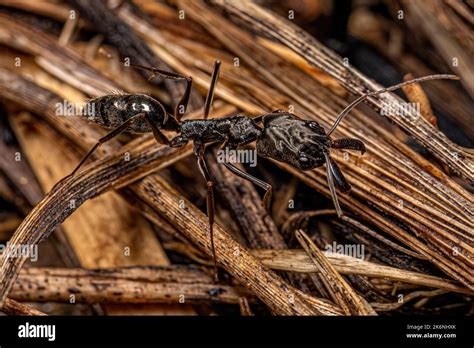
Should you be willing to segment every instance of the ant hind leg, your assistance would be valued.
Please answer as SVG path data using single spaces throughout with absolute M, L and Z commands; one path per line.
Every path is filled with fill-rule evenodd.
M 145 117 L 145 114 L 141 113 L 130 118 L 123 123 L 101 138 L 97 142 L 89 151 L 83 158 L 73 171 L 55 184 L 51 190 L 52 191 L 59 185 L 63 182 L 68 178 L 73 176 L 79 169 L 97 149 L 100 145 L 110 140 L 126 130 L 132 122 L 138 119 Z
M 205 179 L 207 183 L 207 194 L 206 198 L 207 206 L 207 213 L 209 221 L 209 228 L 211 247 L 213 255 L 214 267 L 214 278 L 215 282 L 218 282 L 218 273 L 214 240 L 213 229 L 215 214 L 214 189 L 214 183 L 209 173 L 204 157 L 204 151 L 205 149 L 202 143 L 194 142 L 194 152 L 198 159 L 198 166 L 201 173 Z
M 97 142 L 80 162 L 69 176 L 74 175 L 77 171 L 87 160 L 95 151 L 100 145 L 110 140 L 126 130 L 133 122 L 146 116 L 144 115 L 146 114 L 140 113 L 128 119 L 103 137 L 98 140 Z
M 263 200 L 263 205 L 267 213 L 269 213 L 271 204 L 272 194 L 273 189 L 271 185 L 251 175 L 237 167 L 233 164 L 228 162 L 223 162 L 224 166 L 228 169 L 234 174 L 244 179 L 249 181 L 265 190 L 265 194 Z M 226 148 L 225 144 L 220 148 Z M 235 149 L 232 147 L 227 147 L 230 149 Z
M 165 145 L 169 145 L 170 142 L 169 141 L 167 137 L 162 133 L 151 119 L 150 119 L 147 115 L 145 119 L 146 121 L 150 127 L 153 133 L 154 137 L 158 143 Z
M 185 92 L 177 104 L 174 110 L 174 117 L 179 124 L 181 117 L 185 114 L 188 104 L 192 86 L 192 78 L 178 73 L 170 72 L 156 68 L 152 67 L 147 67 L 134 64 L 130 64 L 131 67 L 140 69 L 148 71 L 152 73 L 149 80 L 153 79 L 157 75 L 167 79 L 176 80 L 186 80 L 186 85 Z
M 206 97 L 203 116 L 203 119 L 207 119 L 212 105 L 214 94 L 215 87 L 217 83 L 219 75 L 220 68 L 221 62 L 218 60 L 216 60 L 214 66 L 212 74 L 210 86 Z

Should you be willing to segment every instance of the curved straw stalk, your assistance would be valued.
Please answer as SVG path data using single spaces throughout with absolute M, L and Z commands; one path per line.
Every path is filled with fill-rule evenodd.
M 421 160 L 406 146 L 361 112 L 354 112 L 338 129 L 340 135 L 354 135 L 362 138 L 370 144 L 368 154 L 363 158 L 352 156 L 347 162 L 337 158 L 339 164 L 345 167 L 349 181 L 355 185 L 352 196 L 342 196 L 341 200 L 347 211 L 352 211 L 386 233 L 391 235 L 413 250 L 419 252 L 445 272 L 472 287 L 472 278 L 465 270 L 473 250 L 466 241 L 472 239 L 472 213 L 468 210 L 472 197 L 451 179 L 435 169 L 425 160 Z M 269 75 L 261 75 L 261 67 L 257 65 L 245 75 L 255 79 L 256 83 L 246 83 L 247 93 L 231 86 L 236 82 L 235 73 L 222 74 L 225 89 L 221 83 L 216 94 L 249 112 L 267 111 L 279 107 L 281 103 L 291 103 L 298 112 L 327 126 L 331 124 L 343 101 L 319 85 L 310 77 L 289 65 L 282 64 L 279 78 L 291 77 L 283 83 L 277 82 L 278 89 L 268 81 Z M 9 99 L 31 106 L 39 113 L 46 115 L 46 119 L 75 142 L 80 148 L 88 148 L 99 136 L 89 127 L 75 127 L 72 121 L 55 119 L 51 105 L 37 103 L 35 93 L 27 93 L 27 97 L 15 94 L 23 91 L 15 83 L 15 79 L 0 82 Z M 196 76 L 195 82 L 206 89 L 208 84 L 207 75 L 196 68 L 211 65 L 202 55 L 179 46 L 172 41 L 165 44 L 153 40 L 155 49 L 169 65 L 184 73 Z M 325 174 L 321 170 L 310 173 L 302 173 L 283 166 L 287 170 L 300 178 L 318 191 L 329 195 Z M 464 253 L 464 261 L 452 253 L 453 249 L 444 242 L 438 223 L 449 227 L 451 232 L 464 239 L 459 241 L 459 251 Z M 402 209 L 397 206 L 399 192 L 412 198 L 413 207 Z M 410 228 L 403 228 L 384 215 L 393 213 L 403 221 L 411 224 Z M 262 92 L 262 85 L 269 97 L 257 102 L 249 96 Z M 280 63 L 269 51 L 260 52 L 269 62 Z M 436 210 L 438 224 L 433 224 L 433 218 L 423 216 Z M 425 204 L 426 196 L 431 197 L 430 204 Z M 390 177 L 379 177 L 385 173 L 391 173 Z M 104 147 L 104 153 L 110 153 L 110 148 Z M 136 143 L 142 145 L 145 137 Z M 84 130 L 88 136 L 82 140 Z M 382 215 L 374 205 L 383 210 Z M 425 243 L 428 239 L 433 240 L 431 244 Z M 338 313 L 338 309 L 333 309 L 332 313 Z M 457 222 L 451 226 L 453 218 Z M 237 47 L 240 51 L 246 47 Z M 240 69 L 246 69 L 243 63 Z M 40 52 L 45 55 L 46 49 Z M 273 73 L 270 80 L 274 80 Z M 294 89 L 294 93 L 287 90 Z

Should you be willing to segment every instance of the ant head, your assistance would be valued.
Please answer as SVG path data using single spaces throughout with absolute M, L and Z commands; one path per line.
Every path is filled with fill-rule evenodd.
M 300 170 L 310 170 L 316 168 L 320 166 L 325 162 L 324 153 L 327 153 L 327 147 L 324 142 L 321 141 L 321 139 L 315 140 L 317 141 L 309 140 L 308 142 L 301 144 L 295 157 L 295 161 L 297 158 L 297 163 L 292 164 Z
M 326 162 L 325 156 L 328 152 L 330 141 L 326 135 L 323 128 L 316 122 L 302 120 L 291 114 L 285 112 L 281 112 L 276 114 L 271 114 L 263 118 L 264 126 L 262 133 L 257 142 L 257 152 L 262 156 L 274 159 L 281 162 L 287 163 L 300 170 L 310 170 L 320 166 Z

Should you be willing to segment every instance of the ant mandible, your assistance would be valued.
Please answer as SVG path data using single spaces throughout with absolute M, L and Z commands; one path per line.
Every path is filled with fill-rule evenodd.
M 186 110 L 189 99 L 192 83 L 191 77 L 165 71 L 156 68 L 132 65 L 132 67 L 146 70 L 152 73 L 151 78 L 159 75 L 165 78 L 186 81 L 185 93 L 175 107 L 173 115 L 169 114 L 161 103 L 148 95 L 136 94 L 105 95 L 88 101 L 86 105 L 87 110 L 93 110 L 92 114 L 87 115 L 89 119 L 100 125 L 113 130 L 99 140 L 78 165 L 70 175 L 73 175 L 100 145 L 125 131 L 136 133 L 152 132 L 158 143 L 174 147 L 180 147 L 192 141 L 199 169 L 207 184 L 207 210 L 211 247 L 213 253 L 215 281 L 218 281 L 216 258 L 213 235 L 213 228 L 215 211 L 214 204 L 214 183 L 207 167 L 204 155 L 206 143 L 221 143 L 221 149 L 233 150 L 256 140 L 257 155 L 289 164 L 300 170 L 310 170 L 326 164 L 328 184 L 333 202 L 338 216 L 343 214 L 337 198 L 336 187 L 343 193 L 348 192 L 351 188 L 340 169 L 330 156 L 330 149 L 347 149 L 365 152 L 365 145 L 361 140 L 352 138 L 331 139 L 332 134 L 346 115 L 359 103 L 371 96 L 395 90 L 410 84 L 437 79 L 460 79 L 456 76 L 443 74 L 421 77 L 379 90 L 361 95 L 350 104 L 339 114 L 330 130 L 326 132 L 317 122 L 301 119 L 290 113 L 280 110 L 254 117 L 243 115 L 233 115 L 215 119 L 208 119 L 220 68 L 220 60 L 214 64 L 211 80 L 204 107 L 203 119 L 180 121 Z M 236 167 L 233 163 L 224 161 L 223 165 L 236 175 L 251 182 L 265 190 L 263 201 L 266 210 L 269 211 L 272 192 L 272 186 Z M 178 135 L 170 140 L 159 130 L 175 131 Z M 263 127 L 258 126 L 263 122 Z

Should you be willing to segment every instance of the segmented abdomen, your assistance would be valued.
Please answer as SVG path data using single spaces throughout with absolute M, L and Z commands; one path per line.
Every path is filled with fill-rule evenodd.
M 130 118 L 138 114 L 150 112 L 151 108 L 146 96 L 125 94 L 126 95 L 107 95 L 92 99 L 85 104 L 84 114 L 89 120 L 107 128 L 116 128 Z M 135 133 L 144 133 L 152 131 L 144 119 L 133 120 L 127 131 Z

